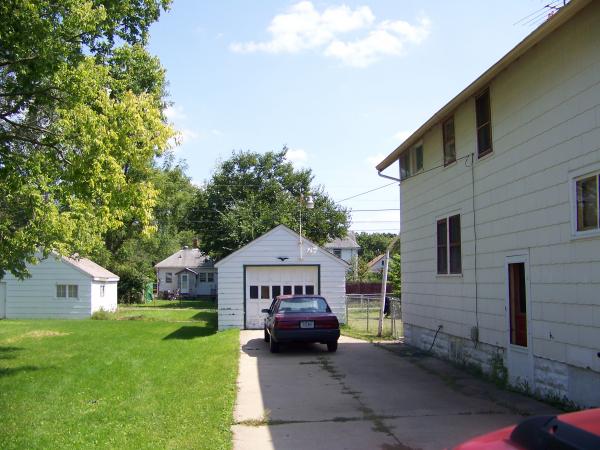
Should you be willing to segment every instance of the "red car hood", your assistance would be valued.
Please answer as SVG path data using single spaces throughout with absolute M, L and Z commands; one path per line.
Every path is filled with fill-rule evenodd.
M 475 438 L 457 446 L 454 450 L 479 450 L 483 449 L 490 450 L 527 450 L 511 440 L 511 434 L 517 426 L 513 425 Z M 558 420 L 600 437 L 600 409 L 592 409 L 577 412 L 564 414 L 557 416 Z

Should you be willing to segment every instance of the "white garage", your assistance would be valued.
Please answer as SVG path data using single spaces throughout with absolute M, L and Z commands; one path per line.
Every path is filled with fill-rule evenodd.
M 219 275 L 218 298 L 218 309 L 219 329 L 234 328 L 258 329 L 263 327 L 263 316 L 261 309 L 268 308 L 273 298 L 281 294 L 294 294 L 321 295 L 326 298 L 333 311 L 341 322 L 345 322 L 345 275 L 349 264 L 304 238 L 285 226 L 280 225 L 215 264 Z

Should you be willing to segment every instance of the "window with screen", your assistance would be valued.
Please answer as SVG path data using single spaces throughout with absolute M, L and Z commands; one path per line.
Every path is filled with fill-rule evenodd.
M 443 135 L 443 140 L 444 166 L 448 165 L 456 161 L 455 134 L 454 123 L 454 119 L 455 118 L 451 117 L 444 122 L 442 127 Z
M 461 229 L 460 215 L 454 215 L 437 220 L 436 227 L 437 263 L 437 274 L 462 274 Z
M 492 138 L 491 119 L 490 96 L 489 89 L 477 96 L 475 101 L 476 105 L 476 123 L 477 135 L 478 157 L 484 156 L 492 152 Z
M 214 273 L 212 272 L 208 272 L 207 275 L 207 282 L 214 282 Z

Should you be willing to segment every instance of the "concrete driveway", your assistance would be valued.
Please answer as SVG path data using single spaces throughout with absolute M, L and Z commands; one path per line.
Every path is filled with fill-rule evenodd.
M 455 445 L 466 439 L 520 421 L 525 415 L 557 413 L 552 408 L 526 397 L 497 389 L 494 385 L 473 377 L 440 360 L 415 352 L 401 344 L 376 345 L 342 336 L 337 353 L 327 353 L 325 345 L 300 345 L 283 348 L 280 354 L 270 354 L 261 331 L 242 331 L 238 393 L 234 416 L 236 423 L 233 427 L 234 449 L 439 449 Z

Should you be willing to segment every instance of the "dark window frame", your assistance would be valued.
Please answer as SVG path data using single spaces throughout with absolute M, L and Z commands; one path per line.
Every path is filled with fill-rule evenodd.
M 250 285 L 249 288 L 249 297 L 250 299 L 255 300 L 259 299 L 259 286 L 257 285 Z
M 476 131 L 477 139 L 477 150 L 478 158 L 481 158 L 493 152 L 492 120 L 491 113 L 491 101 L 490 90 L 489 87 L 478 94 L 475 98 Z M 488 142 L 486 147 L 485 142 L 481 136 L 486 133 L 487 129 Z M 482 105 L 484 101 L 487 103 Z
M 462 275 L 462 245 L 461 214 L 453 214 L 436 219 L 436 269 L 437 275 Z M 453 223 L 458 225 L 453 227 Z
M 443 153 L 444 165 L 445 167 L 455 162 L 456 160 L 456 139 L 455 128 L 454 115 L 442 122 Z M 448 133 L 448 129 L 447 125 L 451 124 L 451 137 Z M 450 153 L 450 146 L 453 149 Z
M 575 233 L 587 233 L 600 230 L 600 172 L 596 172 L 579 177 L 574 180 L 575 196 L 575 215 L 574 219 L 575 223 Z M 594 223 L 586 225 L 585 221 L 586 219 L 585 209 L 589 206 L 584 198 L 584 183 L 589 183 L 592 179 L 595 183 L 595 192 L 590 192 L 586 195 L 592 199 L 592 195 L 596 195 L 593 203 L 589 202 L 595 209 L 595 217 L 593 217 Z

